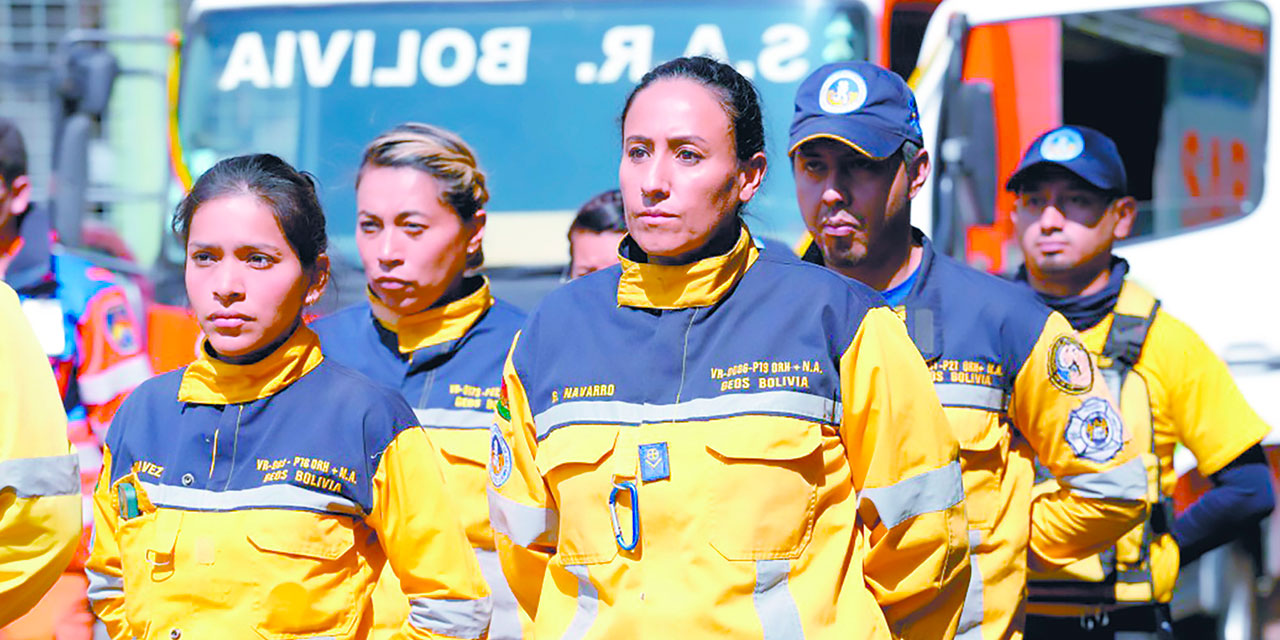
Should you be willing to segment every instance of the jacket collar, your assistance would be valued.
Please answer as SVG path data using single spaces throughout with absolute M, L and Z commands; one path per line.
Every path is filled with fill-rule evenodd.
M 931 242 L 920 229 L 912 227 L 913 244 L 918 243 L 924 248 L 915 283 L 902 305 L 894 310 L 904 320 L 909 334 L 925 361 L 931 364 L 944 352 L 940 293 L 936 287 L 931 286 L 930 275 L 937 256 Z M 823 254 L 816 242 L 811 241 L 800 256 L 803 261 L 825 266 Z
M 475 288 L 472 292 L 455 301 L 395 320 L 390 320 L 396 316 L 369 291 L 368 294 L 375 321 L 384 328 L 396 334 L 399 353 L 408 354 L 423 349 L 462 338 L 472 328 L 494 303 L 487 278 L 482 276 L 464 282 L 465 288 Z
M 912 227 L 913 243 L 920 243 L 923 249 L 915 284 L 903 303 L 903 308 L 895 310 L 904 318 L 910 337 L 925 361 L 931 364 L 944 352 L 942 322 L 943 315 L 939 288 L 932 285 L 931 279 L 932 269 L 935 265 L 937 256 L 930 240 L 921 230 Z
M 644 254 L 629 236 L 624 239 L 620 252 L 622 271 L 618 286 L 617 297 L 619 306 L 658 309 L 675 309 L 711 306 L 724 297 L 737 283 L 760 255 L 746 227 L 742 226 L 735 243 L 727 253 L 705 257 L 684 265 L 661 265 L 650 263 Z
M 52 253 L 52 233 L 48 216 L 44 209 L 33 204 L 23 216 L 19 223 L 20 246 L 4 275 L 4 281 L 20 293 L 31 296 L 44 288 L 54 286 L 56 279 L 53 266 Z
M 305 326 L 301 326 L 275 351 L 258 362 L 245 365 L 227 363 L 209 355 L 207 338 L 199 358 L 184 370 L 178 393 L 178 400 L 186 403 L 219 405 L 244 403 L 274 395 L 313 370 L 323 359 L 318 338 L 314 332 Z

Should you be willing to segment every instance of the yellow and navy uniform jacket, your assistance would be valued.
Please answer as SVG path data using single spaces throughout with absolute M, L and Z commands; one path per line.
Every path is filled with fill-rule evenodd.
M 917 280 L 898 310 L 915 344 L 932 370 L 934 387 L 960 443 L 974 570 L 958 637 L 995 639 L 1021 637 L 1028 566 L 1059 567 L 1093 554 L 1110 545 L 1145 516 L 1149 493 L 1147 469 L 1140 448 L 1134 446 L 1107 394 L 1105 383 L 1066 319 L 1047 308 L 1025 288 L 978 271 L 934 250 L 932 243 L 917 229 L 913 240 L 924 249 Z M 1032 500 L 1036 457 L 1060 479 L 1056 486 Z M 821 251 L 815 245 L 803 255 L 807 261 L 822 263 Z
M 969 580 L 958 447 L 929 385 L 928 372 L 897 319 L 874 291 L 782 252 L 759 252 L 744 228 L 733 245 L 681 267 L 650 264 L 630 238 L 622 242 L 622 263 L 571 282 L 551 293 L 530 317 L 507 358 L 490 455 L 490 510 L 504 571 L 522 607 L 534 615 L 537 637 L 604 638 L 676 631 L 685 638 L 951 638 Z
M 487 590 L 445 487 L 434 449 L 403 399 L 355 372 L 323 359 L 316 334 L 303 326 L 263 361 L 235 366 L 204 355 L 189 366 L 145 382 L 123 404 L 108 438 L 106 467 L 95 492 L 95 534 L 88 568 L 92 606 L 115 639 L 258 637 L 277 639 L 353 639 L 366 637 L 371 623 L 367 603 L 379 574 L 388 562 L 399 577 L 412 611 L 401 632 L 408 638 L 482 638 L 491 616 Z
M 80 458 L 80 483 L 84 501 L 85 533 L 87 537 L 91 514 L 90 497 L 102 466 L 102 444 L 116 409 L 130 391 L 152 375 L 150 361 L 144 349 L 142 332 L 123 289 L 119 285 L 114 274 L 79 257 L 53 251 L 48 221 L 43 208 L 33 206 L 21 220 L 21 246 L 5 274 L 5 281 L 16 290 L 55 375 L 66 412 L 68 435 Z M 83 554 L 75 561 L 76 566 L 83 562 Z
M 0 330 L 5 337 L 0 343 L 0 541 L 0 628 L 13 621 L 30 609 L 56 581 L 71 559 L 80 536 L 81 522 L 77 458 L 67 439 L 65 414 L 45 357 L 12 289 L 0 282 Z
M 492 296 L 488 283 L 482 276 L 465 280 L 463 298 L 396 321 L 372 295 L 369 303 L 350 307 L 313 323 L 327 357 L 398 391 L 410 404 L 433 444 L 443 456 L 445 479 L 491 592 L 494 612 L 489 636 L 492 640 L 521 638 L 528 619 L 523 619 L 498 564 L 486 497 L 489 436 L 506 354 L 526 315 L 519 309 Z M 409 613 L 392 572 L 384 572 L 374 597 L 374 637 L 394 631 Z
M 1099 322 L 1081 332 L 1085 347 L 1098 358 L 1103 369 L 1112 367 L 1105 350 L 1118 314 L 1131 318 L 1150 318 L 1149 329 L 1132 369 L 1119 388 L 1110 389 L 1119 398 L 1121 411 L 1128 429 L 1141 434 L 1145 446 L 1153 449 L 1159 462 L 1159 491 L 1165 502 L 1171 501 L 1176 479 L 1172 456 L 1179 443 L 1195 455 L 1198 469 L 1206 478 L 1216 473 L 1266 437 L 1271 428 L 1250 407 L 1235 384 L 1225 363 L 1185 324 L 1159 307 L 1151 293 L 1129 280 L 1124 280 L 1113 309 Z M 1138 526 L 1129 531 L 1105 557 L 1092 557 L 1055 572 L 1033 573 L 1029 586 L 1032 596 L 1028 612 L 1039 615 L 1077 616 L 1095 614 L 1115 606 L 1170 601 L 1180 565 L 1178 547 L 1169 532 Z M 1067 604 L 1051 596 L 1071 582 L 1097 583 L 1109 569 L 1116 571 L 1114 584 L 1104 584 L 1106 603 Z
M 1147 514 L 1148 474 L 1140 449 L 1133 447 L 1094 364 L 1064 317 L 1049 310 L 1024 288 L 976 270 L 936 251 L 929 239 L 916 229 L 913 237 L 924 249 L 916 281 L 900 311 L 914 343 L 932 370 L 934 387 L 960 444 L 973 564 L 972 582 L 958 636 L 966 638 L 1020 638 L 1028 565 L 1058 567 L 1088 556 L 1108 546 Z M 1034 464 L 1036 457 L 1060 479 L 1058 487 L 1033 500 Z

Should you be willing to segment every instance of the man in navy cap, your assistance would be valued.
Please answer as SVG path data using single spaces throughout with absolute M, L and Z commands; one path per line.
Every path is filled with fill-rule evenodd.
M 1246 403 L 1222 362 L 1190 328 L 1165 312 L 1151 294 L 1126 278 L 1128 263 L 1112 254 L 1113 243 L 1128 236 L 1137 214 L 1135 198 L 1128 196 L 1124 166 L 1115 144 L 1102 133 L 1084 126 L 1060 126 L 1034 140 L 1006 187 L 1017 195 L 1013 218 L 1026 264 L 1019 276 L 1051 307 L 1062 313 L 1081 334 L 1085 347 L 1097 357 L 1110 389 L 1116 394 L 1127 431 L 1159 460 L 1160 497 L 1148 520 L 1125 535 L 1110 552 L 1088 558 L 1050 575 L 1032 573 L 1029 585 L 1027 637 L 1058 637 L 1067 633 L 1089 638 L 1113 638 L 1117 632 L 1155 638 L 1172 638 L 1168 605 L 1180 566 L 1249 529 L 1272 510 L 1274 501 L 1267 462 L 1259 443 L 1270 429 Z M 1174 520 L 1170 502 L 1175 480 L 1172 457 L 1177 443 L 1193 452 L 1200 470 L 1215 486 Z
M 1046 569 L 1067 565 L 1107 547 L 1145 517 L 1148 482 L 1142 450 L 1131 445 L 1094 364 L 1065 319 L 1042 305 L 1022 287 L 977 271 L 935 251 L 927 238 L 910 224 L 910 202 L 926 181 L 930 166 L 912 93 L 898 75 L 870 63 L 852 62 L 824 65 L 804 80 L 797 94 L 789 148 L 800 210 L 813 241 L 803 257 L 878 289 L 903 318 L 916 345 L 933 370 L 935 388 L 959 440 L 974 571 L 957 638 L 1019 638 L 1022 633 L 1027 566 Z M 1033 462 L 1038 457 L 1059 479 L 1058 484 L 1032 501 Z

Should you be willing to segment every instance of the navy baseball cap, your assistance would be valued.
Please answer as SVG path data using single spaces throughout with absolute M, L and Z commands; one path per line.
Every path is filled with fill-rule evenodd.
M 793 119 L 790 129 L 789 155 L 795 153 L 799 146 L 810 140 L 823 138 L 837 140 L 874 159 L 883 159 L 892 155 L 908 140 L 924 145 L 915 98 L 907 84 L 896 73 L 869 62 L 854 61 L 828 64 L 819 67 L 802 82 L 796 94 Z
M 1006 182 L 1006 191 L 1016 191 L 1021 181 L 1033 170 L 1045 166 L 1055 165 L 1064 168 L 1100 190 L 1127 194 L 1127 181 L 1125 169 L 1116 145 L 1108 136 L 1094 129 L 1085 126 L 1069 125 L 1053 129 L 1042 134 L 1030 146 L 1015 171 Z

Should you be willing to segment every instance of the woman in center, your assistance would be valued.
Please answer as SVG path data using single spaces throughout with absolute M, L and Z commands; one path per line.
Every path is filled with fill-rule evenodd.
M 521 607 L 533 617 L 537 637 L 636 637 L 677 630 L 681 637 L 946 638 L 953 635 L 969 575 L 957 444 L 932 390 L 930 374 L 894 313 L 868 288 L 775 251 L 761 252 L 743 220 L 743 211 L 767 172 L 761 111 L 755 88 L 731 67 L 706 58 L 680 58 L 656 67 L 634 88 L 623 110 L 619 175 L 628 231 L 620 247 L 621 264 L 573 281 L 550 294 L 530 317 L 507 358 L 490 448 L 490 513 L 504 570 Z

